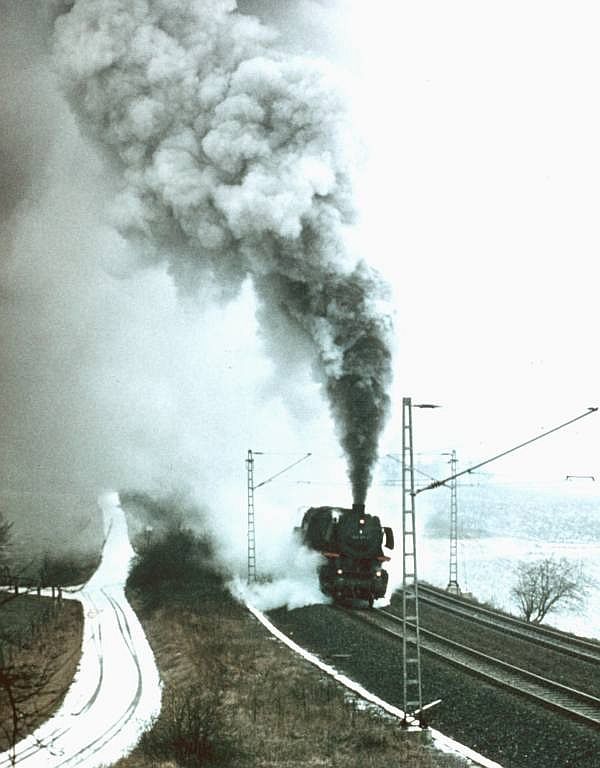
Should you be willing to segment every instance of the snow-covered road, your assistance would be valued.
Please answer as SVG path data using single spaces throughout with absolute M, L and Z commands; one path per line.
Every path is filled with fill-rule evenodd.
M 14 764 L 27 768 L 53 768 L 79 766 L 90 768 L 108 765 L 131 750 L 148 724 L 160 711 L 161 692 L 159 677 L 152 652 L 139 622 L 125 596 L 124 587 L 133 553 L 129 540 L 125 518 L 117 494 L 106 494 L 99 500 L 104 516 L 106 539 L 100 566 L 88 583 L 71 597 L 82 601 L 85 619 L 81 661 L 76 675 L 59 711 L 33 734 L 16 745 L 16 762 L 11 762 L 11 752 L 0 753 L 0 768 L 7 768 Z

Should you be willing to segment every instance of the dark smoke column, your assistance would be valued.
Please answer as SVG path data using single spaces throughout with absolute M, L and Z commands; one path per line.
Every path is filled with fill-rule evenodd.
M 354 275 L 354 281 L 350 287 L 350 295 L 356 297 L 354 332 L 346 344 L 348 333 L 342 328 L 338 337 L 344 349 L 343 356 L 342 375 L 328 378 L 326 387 L 333 414 L 339 430 L 340 441 L 348 458 L 349 470 L 354 502 L 364 504 L 372 476 L 372 469 L 377 459 L 378 441 L 389 411 L 389 387 L 391 383 L 391 356 L 387 342 L 389 327 L 382 318 L 371 315 L 365 311 L 365 294 L 360 295 L 358 275 Z M 366 286 L 374 289 L 373 276 L 365 272 Z
M 63 86 L 84 129 L 122 168 L 124 188 L 117 206 L 119 229 L 151 264 L 167 260 L 171 274 L 181 289 L 209 291 L 218 299 L 234 298 L 246 278 L 251 278 L 261 305 L 259 317 L 265 335 L 276 340 L 282 324 L 310 352 L 313 371 L 325 390 L 348 463 L 354 502 L 364 502 L 389 406 L 388 391 L 391 379 L 390 318 L 379 310 L 387 292 L 376 272 L 347 253 L 343 229 L 353 221 L 349 129 L 340 91 L 323 65 L 299 56 L 286 56 L 276 48 L 274 33 L 252 18 L 237 13 L 234 0 L 54 0 L 54 56 Z M 269 347 L 284 369 L 286 347 L 274 342 Z

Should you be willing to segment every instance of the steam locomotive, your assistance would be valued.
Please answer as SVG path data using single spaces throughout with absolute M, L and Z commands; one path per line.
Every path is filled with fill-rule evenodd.
M 353 504 L 352 509 L 326 506 L 309 508 L 304 515 L 300 527 L 296 529 L 303 544 L 311 549 L 318 551 L 324 556 L 325 562 L 319 566 L 318 572 L 321 591 L 337 601 L 356 599 L 367 600 L 371 608 L 375 599 L 385 596 L 389 576 L 381 565 L 391 559 L 382 552 L 382 543 L 390 550 L 394 547 L 393 530 L 388 527 L 382 527 L 378 517 L 365 513 L 364 504 Z

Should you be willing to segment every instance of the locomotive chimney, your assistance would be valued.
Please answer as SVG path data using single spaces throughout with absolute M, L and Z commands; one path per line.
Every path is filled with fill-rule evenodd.
M 364 514 L 365 510 L 365 504 L 353 503 L 352 507 L 352 511 L 357 513 L 358 514 Z

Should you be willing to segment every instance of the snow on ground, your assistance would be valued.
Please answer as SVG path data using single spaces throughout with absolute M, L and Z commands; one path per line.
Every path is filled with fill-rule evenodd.
M 516 580 L 516 568 L 519 561 L 524 560 L 532 561 L 538 558 L 551 556 L 564 557 L 573 562 L 582 563 L 585 573 L 595 582 L 580 613 L 574 613 L 568 610 L 558 610 L 547 615 L 544 623 L 583 636 L 600 638 L 600 543 L 566 542 L 556 543 L 509 537 L 490 537 L 459 540 L 458 561 L 458 580 L 462 590 L 471 592 L 478 600 L 485 601 L 517 615 L 517 608 L 510 598 L 510 591 Z M 420 546 L 419 577 L 434 585 L 445 588 L 449 577 L 449 544 L 447 539 L 424 538 Z
M 103 512 L 106 538 L 101 564 L 88 583 L 79 590 L 63 596 L 82 601 L 85 619 L 81 663 L 60 710 L 33 734 L 16 746 L 16 764 L 25 768 L 53 768 L 75 766 L 94 768 L 112 763 L 132 750 L 140 736 L 160 711 L 161 691 L 159 677 L 153 655 L 139 622 L 125 597 L 124 587 L 133 553 L 128 537 L 125 519 L 117 493 L 103 495 L 99 501 Z M 503 608 L 510 608 L 509 592 L 516 562 L 524 557 L 555 555 L 581 560 L 589 573 L 600 585 L 600 545 L 555 544 L 508 538 L 489 538 L 461 541 L 459 555 L 459 581 L 463 590 L 470 590 L 480 599 L 490 601 Z M 347 687 L 360 697 L 395 717 L 404 718 L 404 712 L 375 696 L 361 686 L 300 647 L 271 624 L 261 611 L 249 604 L 248 608 L 269 631 L 296 652 Z M 567 630 L 600 637 L 600 589 L 595 589 L 590 596 L 585 613 L 579 616 L 567 613 L 552 614 L 551 623 Z M 446 540 L 426 539 L 421 556 L 421 577 L 442 587 L 447 581 L 448 544 Z M 430 730 L 435 746 L 441 750 L 461 755 L 481 768 L 502 768 L 497 764 L 434 730 Z M 0 768 L 11 766 L 10 753 L 1 753 Z
M 273 635 L 295 652 L 332 677 L 367 702 L 400 719 L 404 719 L 404 712 L 400 709 L 377 697 L 361 685 L 323 661 L 297 644 L 270 622 L 263 613 L 252 605 L 247 603 L 248 609 L 266 628 Z M 435 746 L 441 751 L 462 756 L 468 760 L 470 765 L 486 768 L 502 768 L 501 765 L 479 754 L 468 747 L 457 742 L 434 729 L 429 729 Z
M 98 499 L 104 515 L 106 540 L 99 568 L 80 592 L 63 595 L 82 602 L 85 618 L 81 661 L 76 675 L 59 711 L 33 734 L 16 745 L 16 765 L 26 768 L 66 768 L 73 766 L 92 768 L 110 764 L 131 751 L 144 731 L 160 711 L 161 697 L 160 681 L 153 654 L 138 620 L 125 596 L 124 587 L 133 553 L 129 540 L 125 518 L 117 493 L 108 493 Z M 0 753 L 0 768 L 12 765 L 10 752 Z

